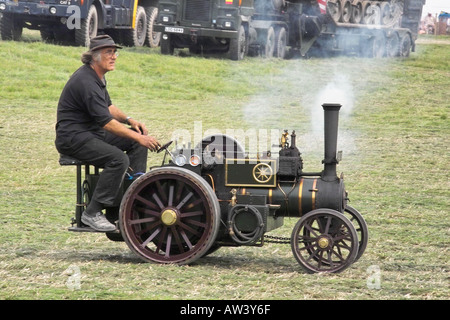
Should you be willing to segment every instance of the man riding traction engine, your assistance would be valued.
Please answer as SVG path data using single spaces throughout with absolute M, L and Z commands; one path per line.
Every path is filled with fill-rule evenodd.
M 215 135 L 206 137 L 194 147 L 169 149 L 170 142 L 160 147 L 159 152 L 166 152 L 162 166 L 153 168 L 131 183 L 123 195 L 118 216 L 120 236 L 134 253 L 145 261 L 164 264 L 188 264 L 224 246 L 260 246 L 271 241 L 266 233 L 282 226 L 286 217 L 300 217 L 292 232 L 291 238 L 281 240 L 290 242 L 294 256 L 304 270 L 308 272 L 341 272 L 361 257 L 367 244 L 368 234 L 366 223 L 359 212 L 347 204 L 347 196 L 342 177 L 337 177 L 336 168 L 339 159 L 336 153 L 339 105 L 325 103 L 325 144 L 324 169 L 320 172 L 305 172 L 301 155 L 296 145 L 294 132 L 289 139 L 287 131 L 282 136 L 278 158 L 273 158 L 269 152 L 257 155 L 246 154 L 238 141 L 227 135 Z

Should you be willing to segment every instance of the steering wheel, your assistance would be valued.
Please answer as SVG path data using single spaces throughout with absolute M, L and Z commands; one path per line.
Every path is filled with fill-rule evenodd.
M 157 150 L 157 153 L 159 153 L 164 150 L 167 150 L 168 152 L 167 148 L 171 145 L 173 141 L 170 141 L 168 142 L 162 146 Z

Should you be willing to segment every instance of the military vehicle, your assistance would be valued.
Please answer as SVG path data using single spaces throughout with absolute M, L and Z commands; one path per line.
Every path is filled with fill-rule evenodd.
M 0 0 L 0 11 L 3 16 L 0 21 L 0 32 L 2 40 L 20 40 L 24 28 L 40 31 L 41 36 L 44 41 L 88 46 L 90 39 L 101 33 L 110 34 L 116 42 L 129 46 L 142 46 L 146 44 L 152 47 L 158 47 L 160 35 L 153 31 L 153 23 L 156 19 L 158 0 L 31 0 Z
M 238 0 L 160 0 L 159 11 L 155 27 L 156 31 L 162 32 L 161 49 L 162 54 L 172 54 L 176 48 L 188 48 L 192 53 L 226 52 L 232 60 L 241 60 L 247 55 L 262 55 L 269 58 L 273 57 L 286 58 L 290 52 L 305 56 L 311 53 L 328 53 L 337 51 L 369 57 L 396 56 L 407 56 L 414 47 L 422 11 L 425 0 Z

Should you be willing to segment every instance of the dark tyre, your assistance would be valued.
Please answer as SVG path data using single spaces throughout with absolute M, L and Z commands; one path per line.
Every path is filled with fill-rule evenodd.
M 80 46 L 84 46 L 88 47 L 90 43 L 90 39 L 94 38 L 97 34 L 98 26 L 98 15 L 96 7 L 92 4 L 89 9 L 87 17 L 81 21 L 80 29 L 75 29 L 75 44 Z
M 363 14 L 362 10 L 363 10 L 361 1 L 357 1 L 353 3 L 353 6 L 351 15 L 350 22 L 357 24 L 361 23 L 361 22 L 363 18 Z
M 358 238 L 359 242 L 358 247 L 358 252 L 356 257 L 355 262 L 362 256 L 367 246 L 369 235 L 367 225 L 362 215 L 354 208 L 350 206 L 346 206 L 344 211 L 344 215 L 351 221 L 354 226 L 357 233 Z
M 411 49 L 412 43 L 409 34 L 406 34 L 401 38 L 400 43 L 400 56 L 403 57 L 409 57 Z
M 276 37 L 276 44 L 275 51 L 274 53 L 277 58 L 284 59 L 286 56 L 287 35 L 287 33 L 285 27 L 281 27 L 278 31 Z
M 275 32 L 272 26 L 268 28 L 264 46 L 264 56 L 267 58 L 271 58 L 274 56 L 275 46 L 276 45 L 275 40 Z
M 238 32 L 238 37 L 235 39 L 231 39 L 230 42 L 229 51 L 230 59 L 235 61 L 242 60 L 245 56 L 247 53 L 248 49 L 247 38 L 244 26 L 240 25 Z
M 117 224 L 119 217 L 119 207 L 108 207 L 110 208 L 106 208 L 105 216 L 109 222 L 115 225 Z M 123 242 L 124 240 L 120 232 L 116 230 L 117 231 L 111 232 L 106 232 L 106 235 L 109 240 L 117 242 Z
M 387 57 L 398 57 L 400 54 L 400 41 L 399 37 L 397 33 L 393 33 L 390 37 L 387 38 L 386 49 L 386 53 Z
M 349 23 L 352 17 L 352 2 L 349 0 L 342 0 L 341 3 L 341 21 L 344 23 Z
M 305 215 L 298 221 L 293 230 L 291 240 L 291 246 L 294 256 L 304 270 L 309 273 L 320 272 L 326 272 L 330 273 L 341 272 L 353 263 L 358 253 L 358 238 L 354 225 L 342 214 L 334 210 L 326 209 L 318 209 L 310 212 Z
M 369 58 L 381 58 L 385 56 L 386 54 L 386 39 L 384 35 L 380 34 L 371 36 L 368 40 L 364 41 L 360 44 L 361 52 L 361 56 Z
M 41 38 L 43 42 L 49 43 L 53 43 L 55 40 L 55 35 L 52 29 L 50 28 L 42 28 L 40 31 Z
M 339 0 L 329 0 L 327 4 L 327 11 L 334 21 L 337 22 L 340 20 L 342 13 L 341 1 Z
M 22 22 L 17 20 L 13 15 L 6 13 L 4 13 L 2 17 L 0 19 L 0 32 L 2 40 L 13 40 L 17 41 L 21 39 L 23 29 L 23 25 Z
M 123 39 L 124 45 L 132 47 L 140 47 L 144 45 L 146 37 L 147 31 L 147 18 L 145 10 L 142 6 L 138 6 L 136 13 L 136 18 L 135 25 L 134 29 L 123 30 Z
M 152 48 L 156 48 L 160 45 L 161 33 L 159 32 L 154 32 L 154 28 L 153 26 L 158 14 L 158 8 L 154 7 L 147 7 L 145 10 L 147 18 L 147 24 L 146 35 L 145 44 Z
M 166 264 L 188 264 L 207 254 L 216 239 L 219 228 L 220 216 L 220 207 L 215 193 L 202 177 L 186 169 L 175 167 L 160 167 L 149 172 L 137 179 L 127 190 L 122 201 L 119 218 L 121 233 L 130 249 L 145 261 Z

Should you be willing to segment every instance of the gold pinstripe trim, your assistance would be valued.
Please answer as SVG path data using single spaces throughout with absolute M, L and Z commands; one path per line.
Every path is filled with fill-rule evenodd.
M 314 179 L 313 183 L 312 192 L 312 210 L 316 209 L 315 208 L 315 200 L 317 189 L 316 191 L 317 179 Z
M 299 214 L 301 217 L 302 213 L 302 199 L 303 185 L 304 179 L 301 179 L 300 181 L 298 195 L 298 202 Z

